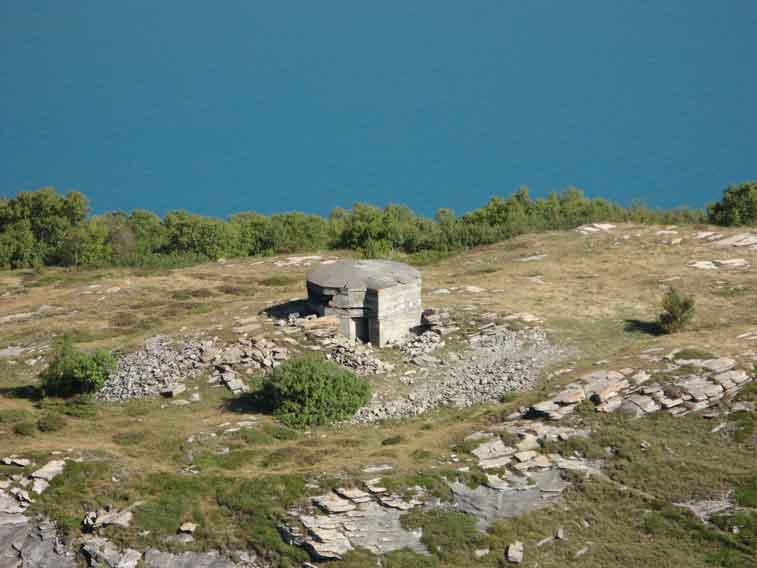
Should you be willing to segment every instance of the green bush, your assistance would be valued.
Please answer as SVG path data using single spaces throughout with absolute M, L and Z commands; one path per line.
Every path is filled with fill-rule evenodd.
M 727 226 L 757 225 L 757 182 L 752 181 L 743 183 L 737 186 L 732 186 L 725 190 L 722 200 L 712 205 L 708 209 L 710 223 Z
M 65 418 L 62 415 L 54 413 L 46 413 L 38 420 L 37 425 L 38 429 L 42 432 L 53 432 L 61 430 L 65 426 L 66 422 Z
M 350 418 L 356 411 L 370 399 L 370 388 L 367 382 L 353 373 L 333 363 L 312 355 L 297 359 L 291 360 L 276 368 L 264 384 L 261 394 L 276 416 L 287 425 L 295 427 L 308 427 L 326 424 Z
M 75 349 L 69 337 L 64 337 L 48 368 L 41 376 L 43 390 L 46 396 L 56 396 L 67 397 L 75 395 L 94 392 L 101 388 L 116 365 L 115 359 L 110 352 L 103 350 L 97 350 L 91 353 L 86 353 Z
M 33 436 L 36 431 L 36 427 L 34 423 L 27 421 L 17 423 L 14 427 L 14 433 L 20 436 Z
M 658 317 L 658 324 L 662 332 L 668 334 L 680 331 L 690 322 L 694 315 L 695 309 L 695 302 L 693 297 L 682 296 L 676 289 L 671 287 L 664 296 L 662 303 L 663 312 Z

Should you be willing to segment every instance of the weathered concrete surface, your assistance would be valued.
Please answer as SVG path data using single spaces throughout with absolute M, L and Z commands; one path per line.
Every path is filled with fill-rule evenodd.
M 307 277 L 308 309 L 319 315 L 337 315 L 340 320 L 340 333 L 348 338 L 369 341 L 379 347 L 404 338 L 410 330 L 420 324 L 421 314 L 421 274 L 415 269 L 405 264 L 382 260 L 346 260 L 319 266 L 309 272 Z

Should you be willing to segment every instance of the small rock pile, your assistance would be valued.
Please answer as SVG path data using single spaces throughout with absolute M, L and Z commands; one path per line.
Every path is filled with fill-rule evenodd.
M 355 343 L 346 338 L 339 336 L 324 340 L 323 345 L 327 347 L 326 358 L 333 361 L 338 364 L 353 370 L 360 375 L 366 375 L 381 374 L 389 372 L 393 370 L 394 366 L 379 359 L 373 355 L 373 347 L 369 344 L 365 344 Z
M 287 348 L 279 346 L 263 337 L 258 337 L 253 339 L 241 338 L 236 343 L 224 348 L 218 347 L 211 341 L 203 342 L 202 347 L 202 361 L 210 366 L 211 372 L 209 383 L 214 384 L 220 382 L 224 383 L 234 394 L 246 391 L 247 387 L 245 382 L 239 378 L 239 371 L 243 370 L 248 373 L 260 369 L 269 369 L 276 366 L 289 357 L 289 352 Z
M 434 331 L 426 331 L 411 339 L 399 348 L 404 357 L 411 360 L 418 356 L 429 354 L 439 347 L 445 345 L 440 335 Z
M 146 340 L 142 350 L 127 354 L 120 358 L 116 371 L 108 379 L 96 396 L 100 400 L 123 400 L 153 396 L 188 378 L 196 377 L 202 370 L 204 366 L 201 359 L 202 345 L 198 340 L 190 340 L 178 344 L 165 337 L 154 337 Z

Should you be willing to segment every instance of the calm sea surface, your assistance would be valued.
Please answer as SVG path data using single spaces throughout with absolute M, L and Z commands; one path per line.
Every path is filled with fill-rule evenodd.
M 326 212 L 359 201 L 404 203 L 427 215 L 444 206 L 463 212 L 526 184 L 536 196 L 571 185 L 628 204 L 636 198 L 658 207 L 699 206 L 718 198 L 725 185 L 757 177 L 757 68 L 754 56 L 757 3 L 751 0 L 721 3 L 690 0 L 651 2 L 524 2 L 424 0 L 409 2 L 221 2 L 135 0 L 131 2 L 5 2 L 0 14 L 0 195 L 47 185 L 88 193 L 96 210 L 147 208 L 162 213 L 175 207 L 218 216 L 241 210 Z

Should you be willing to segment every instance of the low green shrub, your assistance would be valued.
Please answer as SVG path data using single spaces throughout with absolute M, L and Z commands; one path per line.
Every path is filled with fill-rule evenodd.
M 37 421 L 37 428 L 42 432 L 53 432 L 58 431 L 64 428 L 66 424 L 66 420 L 62 415 L 55 413 L 46 413 Z
M 715 355 L 709 352 L 702 349 L 696 348 L 687 348 L 682 350 L 675 353 L 674 358 L 676 361 L 681 360 L 714 359 Z
M 31 417 L 31 413 L 25 410 L 17 409 L 9 409 L 7 410 L 0 410 L 0 424 L 13 424 L 27 420 Z
M 675 288 L 670 287 L 664 297 L 662 303 L 663 312 L 658 317 L 658 324 L 662 332 L 668 334 L 680 331 L 690 322 L 694 315 L 695 309 L 695 301 L 693 297 L 681 295 Z
M 350 371 L 314 355 L 291 360 L 276 368 L 263 385 L 261 395 L 278 419 L 289 426 L 302 428 L 322 425 L 350 418 L 358 409 L 370 400 L 370 386 L 366 381 Z
M 33 436 L 36 432 L 36 425 L 32 422 L 28 421 L 24 421 L 16 424 L 13 430 L 16 435 L 23 436 Z
M 109 374 L 116 367 L 116 362 L 111 353 L 105 350 L 97 350 L 91 353 L 83 352 L 75 349 L 70 338 L 66 336 L 58 348 L 48 368 L 41 376 L 43 390 L 46 396 L 70 397 L 75 395 L 94 392 L 101 388 L 107 379 Z

